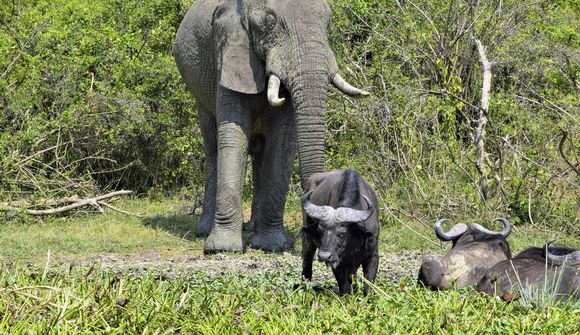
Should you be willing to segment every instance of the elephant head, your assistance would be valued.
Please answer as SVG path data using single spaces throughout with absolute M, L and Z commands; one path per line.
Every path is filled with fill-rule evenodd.
M 296 1 L 274 0 L 224 0 L 213 13 L 212 26 L 216 46 L 219 84 L 231 90 L 252 94 L 263 93 L 268 87 L 266 96 L 272 106 L 277 107 L 285 103 L 288 96 L 291 100 L 296 114 L 298 148 L 303 188 L 310 175 L 324 170 L 324 153 L 325 105 L 327 97 L 328 84 L 332 83 L 344 93 L 353 96 L 365 96 L 367 92 L 349 85 L 338 73 L 337 62 L 328 42 L 327 33 L 328 26 L 331 21 L 331 10 L 325 0 L 302 0 Z

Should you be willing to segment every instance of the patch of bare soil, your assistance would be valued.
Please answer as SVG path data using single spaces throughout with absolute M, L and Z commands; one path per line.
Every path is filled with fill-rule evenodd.
M 267 254 L 254 250 L 250 250 L 243 254 L 222 254 L 208 255 L 180 252 L 148 251 L 124 255 L 114 254 L 92 256 L 74 263 L 85 266 L 98 266 L 103 269 L 109 269 L 115 271 L 136 273 L 157 272 L 163 277 L 169 279 L 177 278 L 185 273 L 201 271 L 210 276 L 214 276 L 238 274 L 250 274 L 275 273 L 299 279 L 302 268 L 301 256 L 289 253 L 277 254 Z M 419 252 L 411 251 L 405 251 L 398 253 L 380 254 L 379 273 L 381 280 L 394 284 L 399 283 L 403 277 L 416 277 L 420 264 L 423 255 Z M 315 261 L 313 272 L 313 282 L 322 282 L 333 279 L 332 271 L 321 263 Z

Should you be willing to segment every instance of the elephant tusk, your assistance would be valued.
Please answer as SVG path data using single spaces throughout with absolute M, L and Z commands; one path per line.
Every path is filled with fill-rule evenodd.
M 267 98 L 271 106 L 275 107 L 279 107 L 283 105 L 285 101 L 285 98 L 279 98 L 280 79 L 275 75 L 271 74 L 273 75 L 270 75 L 268 83 Z
M 347 82 L 337 73 L 332 79 L 332 84 L 339 90 L 345 94 L 355 97 L 362 96 L 362 97 L 370 95 L 369 91 L 362 90 L 351 85 Z

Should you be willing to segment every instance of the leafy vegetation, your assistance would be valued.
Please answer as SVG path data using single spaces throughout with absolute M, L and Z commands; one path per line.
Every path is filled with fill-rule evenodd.
M 203 240 L 190 234 L 197 217 L 180 213 L 190 200 L 123 200 L 115 205 L 140 214 L 141 218 L 110 211 L 100 216 L 86 215 L 48 219 L 43 223 L 13 220 L 0 225 L 0 333 L 35 333 L 44 331 L 75 334 L 98 333 L 150 334 L 163 333 L 240 333 L 287 334 L 300 332 L 309 334 L 330 333 L 457 333 L 573 333 L 578 330 L 579 301 L 555 301 L 548 295 L 541 295 L 542 303 L 538 305 L 530 294 L 509 304 L 475 292 L 471 289 L 437 293 L 414 285 L 422 253 L 444 253 L 449 245 L 430 242 L 395 225 L 382 227 L 380 239 L 381 260 L 378 279 L 369 296 L 354 295 L 340 298 L 331 271 L 316 263 L 313 284 L 303 284 L 300 279 L 300 255 L 299 232 L 301 221 L 297 207 L 288 208 L 286 222 L 291 234 L 299 242 L 290 253 L 275 255 L 249 249 L 244 255 L 203 256 Z M 559 232 L 542 232 L 533 227 L 519 225 L 509 238 L 513 251 L 517 252 L 530 245 L 541 245 L 551 237 L 566 245 L 578 245 L 578 238 Z M 410 222 L 410 228 L 431 240 L 432 228 Z
M 332 91 L 327 122 L 327 169 L 354 166 L 373 182 L 390 210 L 388 221 L 413 220 L 431 221 L 433 217 L 445 216 L 473 220 L 488 220 L 496 216 L 508 216 L 515 222 L 530 223 L 543 228 L 559 228 L 578 235 L 579 122 L 578 117 L 579 70 L 578 0 L 524 3 L 514 1 L 465 2 L 456 0 L 411 2 L 358 1 L 330 0 L 335 15 L 330 36 L 342 72 L 349 80 L 372 91 L 372 98 L 353 101 Z M 203 155 L 194 102 L 185 89 L 170 53 L 174 34 L 191 0 L 155 1 L 73 0 L 2 1 L 0 18 L 0 92 L 0 200 L 55 198 L 72 194 L 84 195 L 123 188 L 149 193 L 191 192 L 203 188 Z M 482 69 L 471 37 L 481 40 L 493 65 L 492 97 L 484 138 L 486 151 L 485 176 L 481 176 L 475 165 L 476 149 L 472 141 L 478 121 Z M 292 190 L 298 190 L 297 170 Z
M 372 86 L 373 96 L 365 101 L 332 100 L 328 129 L 330 165 L 338 167 L 354 166 L 372 178 L 386 204 L 398 212 L 389 215 L 391 220 L 403 217 L 414 220 L 445 216 L 471 219 L 507 215 L 515 222 L 527 222 L 540 226 L 564 229 L 578 235 L 579 199 L 578 138 L 579 42 L 577 33 L 567 28 L 579 23 L 578 1 L 523 3 L 516 1 L 491 1 L 481 2 L 447 1 L 397 2 L 335 1 L 334 39 L 341 69 L 362 86 Z M 484 136 L 486 154 L 486 189 L 481 187 L 481 176 L 476 167 L 476 149 L 473 140 L 478 123 L 482 77 L 480 59 L 472 38 L 478 38 L 486 48 L 487 58 L 493 63 L 491 100 Z
M 139 191 L 146 191 L 153 186 L 162 191 L 201 183 L 201 137 L 196 126 L 195 103 L 184 89 L 171 53 L 173 37 L 188 4 L 168 1 L 7 1 L 3 0 L 0 9 L 0 52 L 3 56 L 0 61 L 0 172 L 0 199 L 25 196 L 42 197 L 56 197 L 74 193 L 94 193 L 101 189 L 129 187 Z
M 469 290 L 435 293 L 413 286 L 416 269 L 407 264 L 399 277 L 388 260 L 370 296 L 337 297 L 331 276 L 312 287 L 299 281 L 299 242 L 290 255 L 270 255 L 249 251 L 250 256 L 261 261 L 291 259 L 290 265 L 216 275 L 185 269 L 170 278 L 153 270 L 86 267 L 77 263 L 94 255 L 126 255 L 151 251 L 202 258 L 202 241 L 190 234 L 196 219 L 181 212 L 184 205 L 194 206 L 203 182 L 203 153 L 194 102 L 186 91 L 171 55 L 172 38 L 192 0 L 29 0 L 0 0 L 0 203 L 89 195 L 121 188 L 131 189 L 149 198 L 123 200 L 119 206 L 144 218 L 115 213 L 36 219 L 12 213 L 0 216 L 0 333 L 259 333 L 272 334 L 295 333 L 579 333 L 580 306 L 574 301 L 535 305 L 529 298 L 507 304 Z M 502 215 L 517 223 L 509 240 L 515 252 L 557 237 L 559 243 L 575 247 L 580 244 L 579 125 L 580 0 L 530 2 L 437 0 L 433 1 L 329 0 L 335 17 L 329 36 L 344 78 L 373 92 L 370 98 L 355 101 L 331 91 L 327 117 L 327 169 L 355 167 L 375 185 L 382 202 L 381 252 L 384 258 L 407 252 L 414 265 L 422 253 L 446 249 L 433 240 L 431 223 L 440 216 L 468 222 L 485 222 Z M 487 155 L 485 177 L 476 169 L 473 139 L 479 120 L 482 71 L 472 37 L 482 42 L 493 65 L 491 101 L 484 138 Z M 284 219 L 293 237 L 299 238 L 299 177 L 296 169 Z M 169 194 L 189 194 L 185 200 L 154 200 Z M 46 268 L 42 266 L 50 249 L 51 257 Z
M 157 334 L 190 333 L 217 334 L 253 333 L 257 334 L 388 333 L 422 334 L 429 333 L 449 333 L 508 334 L 513 333 L 542 334 L 549 333 L 572 334 L 578 331 L 579 310 L 573 303 L 541 309 L 526 309 L 516 303 L 508 304 L 469 290 L 450 292 L 432 292 L 416 286 L 403 284 L 395 286 L 383 284 L 381 279 L 368 296 L 355 295 L 340 297 L 331 289 L 302 284 L 295 274 L 268 272 L 211 277 L 201 272 L 185 273 L 175 279 L 169 280 L 155 274 L 137 276 L 130 273 L 121 274 L 109 271 L 92 271 L 87 268 L 74 268 L 64 271 L 56 269 L 45 271 L 25 270 L 14 272 L 4 268 L 0 273 L 0 331 L 11 333 L 35 333 L 47 331 L 60 333 Z

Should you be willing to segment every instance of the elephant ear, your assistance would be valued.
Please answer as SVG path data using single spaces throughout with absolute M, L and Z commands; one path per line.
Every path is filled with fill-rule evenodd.
M 224 0 L 216 9 L 213 14 L 212 21 L 213 37 L 215 44 L 217 54 L 218 76 L 220 85 L 231 90 L 244 93 L 253 94 L 262 92 L 265 88 L 265 66 L 255 53 L 249 33 L 247 24 L 243 24 L 242 6 L 240 6 L 236 0 Z

